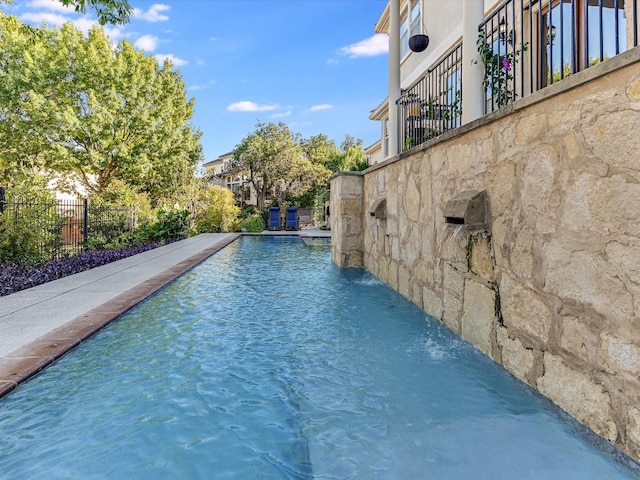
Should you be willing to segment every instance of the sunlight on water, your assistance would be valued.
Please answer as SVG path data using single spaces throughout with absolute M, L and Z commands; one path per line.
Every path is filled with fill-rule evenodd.
M 339 269 L 331 263 L 328 249 L 312 247 L 293 237 L 254 238 L 245 236 L 135 308 L 87 342 L 0 401 L 0 479 L 123 479 L 218 479 L 527 479 L 590 480 L 639 478 L 585 440 L 585 431 L 559 414 L 544 400 L 370 274 L 358 269 Z

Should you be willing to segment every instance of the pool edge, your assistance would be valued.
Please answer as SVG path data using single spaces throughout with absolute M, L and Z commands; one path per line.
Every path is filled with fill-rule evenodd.
M 0 358 L 0 399 L 4 396 L 82 343 L 130 309 L 152 295 L 160 289 L 242 236 L 239 232 L 224 238 L 186 259 L 181 261 L 110 300 L 90 310 L 5 356 Z

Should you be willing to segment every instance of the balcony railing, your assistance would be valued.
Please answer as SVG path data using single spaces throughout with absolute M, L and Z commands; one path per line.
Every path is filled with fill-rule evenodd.
M 478 37 L 472 40 L 477 46 L 485 69 L 484 82 L 484 114 L 490 113 L 514 101 L 637 46 L 639 35 L 637 17 L 639 0 L 505 0 L 478 27 Z M 443 58 L 425 73 L 421 79 L 403 92 L 397 102 L 401 148 L 405 150 L 425 142 L 461 125 L 462 73 L 462 43 L 459 43 Z M 476 90 L 467 86 L 466 91 Z
M 462 56 L 462 43 L 459 43 L 435 65 L 425 73 L 423 77 L 411 87 L 405 90 L 397 101 L 398 111 L 400 122 L 400 138 L 403 142 L 404 150 L 425 142 L 448 131 L 461 125 L 461 112 L 462 90 L 461 78 Z
M 509 103 L 619 54 L 638 45 L 637 0 L 556 0 L 552 1 L 526 0 L 506 0 L 479 26 L 479 50 L 485 64 L 485 114 L 493 111 Z

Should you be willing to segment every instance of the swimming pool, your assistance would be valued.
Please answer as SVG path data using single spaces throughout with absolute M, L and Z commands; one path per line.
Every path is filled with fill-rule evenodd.
M 72 352 L 0 400 L 0 478 L 101 478 L 366 479 L 626 479 L 639 478 L 589 443 L 575 423 L 563 420 L 548 403 L 378 280 L 361 270 L 336 268 L 323 244 L 306 244 L 294 237 L 241 238 L 133 309 Z

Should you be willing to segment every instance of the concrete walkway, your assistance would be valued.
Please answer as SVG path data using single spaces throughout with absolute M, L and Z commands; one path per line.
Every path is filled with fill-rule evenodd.
M 7 393 L 57 359 L 151 294 L 225 246 L 238 238 L 242 234 L 232 233 L 228 234 L 202 234 L 105 265 L 0 298 L 0 397 Z M 317 230 L 302 230 L 286 232 L 265 232 L 257 235 L 299 235 L 303 240 L 311 238 L 330 237 L 330 232 Z

